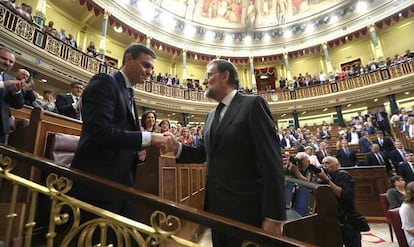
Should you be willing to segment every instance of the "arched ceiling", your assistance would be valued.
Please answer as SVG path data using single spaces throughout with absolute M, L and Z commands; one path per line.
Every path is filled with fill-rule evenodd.
M 395 0 L 366 0 L 354 1 L 324 0 L 203 0 L 121 0 L 117 1 L 93 0 L 94 4 L 108 11 L 119 21 L 152 38 L 178 48 L 203 54 L 236 57 L 265 56 L 298 50 L 317 45 L 351 33 L 366 27 L 384 18 L 412 5 L 413 1 Z M 283 12 L 281 6 L 285 6 Z M 192 11 L 188 12 L 189 6 Z M 308 29 L 312 26 L 313 30 Z

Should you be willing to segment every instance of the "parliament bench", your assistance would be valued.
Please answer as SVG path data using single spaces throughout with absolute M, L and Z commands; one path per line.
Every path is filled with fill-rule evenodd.
M 336 198 L 333 192 L 329 186 L 314 183 L 292 178 L 286 178 L 285 194 L 287 218 L 287 222 L 284 226 L 284 235 L 322 247 L 342 246 L 341 236 L 338 215 L 337 217 Z M 320 235 L 322 231 L 323 237 Z
M 80 137 L 76 135 L 73 135 L 61 133 L 48 133 L 47 140 L 46 144 L 45 157 L 52 160 L 61 165 L 69 168 L 71 164 L 75 152 L 77 148 Z

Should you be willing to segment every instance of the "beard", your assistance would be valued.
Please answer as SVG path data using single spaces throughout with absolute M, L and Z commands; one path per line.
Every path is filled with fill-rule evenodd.
M 204 94 L 206 96 L 204 97 L 215 99 L 216 94 L 215 93 L 213 89 L 208 87 L 207 87 Z

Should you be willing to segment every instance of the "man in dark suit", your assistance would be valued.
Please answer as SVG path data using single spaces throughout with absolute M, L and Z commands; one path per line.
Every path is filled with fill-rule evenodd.
M 280 234 L 282 223 L 286 218 L 284 194 L 284 175 L 280 148 L 276 135 L 274 123 L 267 102 L 260 96 L 246 96 L 238 93 L 239 80 L 237 70 L 234 65 L 226 60 L 214 60 L 207 65 L 207 71 L 205 80 L 206 88 L 206 96 L 220 102 L 219 106 L 208 114 L 200 146 L 196 148 L 181 144 L 172 139 L 173 145 L 172 151 L 176 151 L 177 163 L 201 163 L 207 161 L 208 169 L 205 198 L 205 210 L 226 217 L 236 220 Z M 213 246 L 240 246 L 243 240 L 212 229 Z
M 398 166 L 399 175 L 403 177 L 407 185 L 410 182 L 414 181 L 414 155 L 412 151 L 408 151 L 405 156 L 407 161 Z
M 378 127 L 382 132 L 383 130 L 384 135 L 391 135 L 391 129 L 389 121 L 387 112 L 383 109 L 378 108 L 376 114 L 375 113 L 376 118 L 376 122 Z
M 407 162 L 406 158 L 406 154 L 408 153 L 412 153 L 412 150 L 410 149 L 406 149 L 403 144 L 399 141 L 395 141 L 394 144 L 396 149 L 391 152 L 390 154 L 390 158 L 394 166 L 395 171 L 400 175 L 399 173 L 400 171 L 399 166 L 402 164 Z
M 392 169 L 392 167 L 390 163 L 384 154 L 381 152 L 378 144 L 372 144 L 371 148 L 371 152 L 367 153 L 365 157 L 365 165 L 370 166 L 386 166 L 387 174 L 391 175 Z
M 157 133 L 141 132 L 136 109 L 133 98 L 133 86 L 139 83 L 143 83 L 151 74 L 154 67 L 155 53 L 144 45 L 133 44 L 124 51 L 123 65 L 120 71 L 112 75 L 102 73 L 94 76 L 84 90 L 82 102 L 82 116 L 83 121 L 82 130 L 77 150 L 72 161 L 71 167 L 102 177 L 127 186 L 133 186 L 135 166 L 138 160 L 137 152 L 143 147 L 151 145 L 160 146 L 168 141 L 169 137 Z M 75 184 L 72 190 L 76 197 L 100 207 L 133 218 L 136 211 L 130 202 L 110 198 L 101 191 Z M 88 215 L 85 220 L 95 217 Z
M 55 102 L 58 113 L 66 116 L 72 118 L 80 120 L 80 105 L 82 93 L 84 88 L 83 83 L 78 81 L 75 81 L 70 84 L 71 89 L 71 93 L 61 94 L 58 95 Z
M 8 75 L 4 72 L 11 70 L 15 62 L 15 55 L 8 49 L 4 47 L 0 47 L 0 109 L 1 113 L 0 128 L 0 143 L 5 144 L 7 138 L 6 138 L 10 131 L 10 123 L 9 119 L 10 115 L 10 107 L 17 108 L 17 109 L 22 107 L 24 103 L 24 100 L 22 92 L 23 81 L 19 81 Z
M 382 131 L 378 131 L 376 134 L 376 138 L 372 141 L 374 145 L 375 144 L 378 144 L 380 149 L 380 151 L 384 151 L 383 147 L 384 143 L 384 137 Z
M 355 151 L 351 148 L 349 148 L 348 141 L 346 140 L 342 140 L 341 145 L 342 143 L 342 148 L 338 149 L 336 153 L 336 157 L 339 161 L 342 167 L 350 167 L 355 166 L 358 164 L 356 155 Z
M 361 137 L 359 139 L 359 152 L 362 153 L 369 153 L 371 150 L 371 146 L 372 144 L 369 138 L 368 137 L 368 133 L 366 131 L 362 131 L 361 133 Z
M 321 142 L 319 145 L 319 149 L 320 148 L 315 154 L 317 157 L 319 162 L 322 164 L 323 157 L 324 158 L 328 156 L 331 156 L 331 152 L 327 150 L 327 144 L 325 142 Z

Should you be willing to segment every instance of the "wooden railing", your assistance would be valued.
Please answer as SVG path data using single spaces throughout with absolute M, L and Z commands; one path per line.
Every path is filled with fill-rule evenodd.
M 166 200 L 163 200 L 156 196 L 124 186 L 102 178 L 73 169 L 65 168 L 39 157 L 4 146 L 0 146 L 0 179 L 9 181 L 13 186 L 12 194 L 8 206 L 1 211 L 2 223 L 0 227 L 5 247 L 13 246 L 13 224 L 23 224 L 25 228 L 25 237 L 23 242 L 24 246 L 33 246 L 32 242 L 34 235 L 33 229 L 36 225 L 36 208 L 41 206 L 43 213 L 48 208 L 44 205 L 36 205 L 41 194 L 45 194 L 50 202 L 51 207 L 47 214 L 50 219 L 47 226 L 47 233 L 43 238 L 43 244 L 52 247 L 55 241 L 57 225 L 66 226 L 69 231 L 59 237 L 62 241 L 59 246 L 68 246 L 74 242 L 90 244 L 92 240 L 86 236 L 99 230 L 104 235 L 109 227 L 116 230 L 117 240 L 125 242 L 125 246 L 129 246 L 129 241 L 137 242 L 138 246 L 152 246 L 151 243 L 159 243 L 163 246 L 168 243 L 173 243 L 174 246 L 199 246 L 198 244 L 176 236 L 180 229 L 180 223 L 183 219 L 239 237 L 246 240 L 245 244 L 250 243 L 254 246 L 313 246 L 284 236 L 274 236 L 258 228 Z M 154 210 L 150 218 L 151 226 L 136 221 L 93 206 L 68 195 L 72 184 L 81 184 L 86 187 L 92 187 L 105 192 L 108 197 L 115 196 L 119 198 L 132 201 L 140 205 L 147 205 Z M 24 177 L 18 176 L 12 172 L 15 165 L 31 166 L 41 170 L 47 177 L 43 184 L 34 182 Z M 24 188 L 28 189 L 29 198 L 25 204 L 29 208 L 27 216 L 21 216 L 16 205 L 17 194 Z M 84 210 L 96 215 L 98 219 L 79 224 L 81 217 L 79 213 L 80 209 Z M 67 206 L 71 209 L 68 213 L 62 210 L 63 206 Z M 19 223 L 15 220 L 19 216 Z M 167 229 L 164 224 L 169 224 Z

